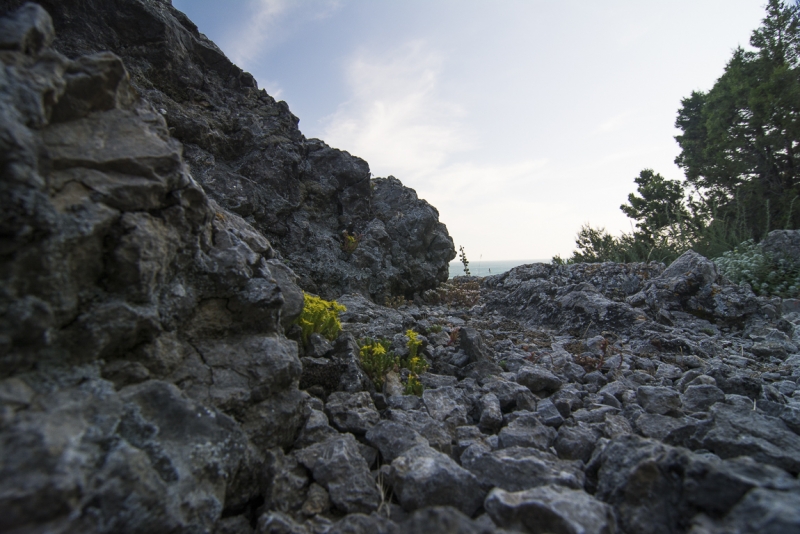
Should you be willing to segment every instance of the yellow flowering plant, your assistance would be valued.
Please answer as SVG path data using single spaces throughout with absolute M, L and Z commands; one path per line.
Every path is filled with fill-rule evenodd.
M 384 339 L 376 340 L 369 338 L 364 338 L 358 342 L 360 349 L 359 355 L 362 368 L 379 391 L 382 387 L 387 373 L 398 366 L 398 358 L 389 349 L 390 342 Z
M 305 345 L 308 341 L 309 336 L 313 333 L 318 333 L 331 341 L 335 340 L 341 331 L 341 324 L 339 318 L 339 313 L 346 311 L 346 307 L 334 301 L 327 301 L 317 296 L 304 292 L 304 307 L 302 312 L 296 323 L 301 327 L 302 333 L 302 340 Z

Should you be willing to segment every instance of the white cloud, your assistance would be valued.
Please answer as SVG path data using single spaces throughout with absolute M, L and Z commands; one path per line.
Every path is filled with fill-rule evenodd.
M 633 111 L 625 111 L 609 118 L 597 127 L 594 132 L 596 134 L 605 134 L 617 131 L 619 130 L 629 122 L 628 118 L 633 115 Z
M 342 5 L 339 0 L 320 0 L 301 2 L 294 2 L 290 0 L 251 0 L 247 22 L 236 27 L 235 31 L 226 36 L 223 47 L 233 62 L 245 70 L 257 71 L 264 66 L 259 60 L 276 46 L 287 40 L 306 23 L 326 19 L 333 15 Z M 278 99 L 283 91 L 279 83 L 254 71 L 260 87 L 266 88 L 269 94 Z
M 456 103 L 449 101 L 441 94 L 439 83 L 442 68 L 446 58 L 441 54 L 429 48 L 424 41 L 413 41 L 383 54 L 361 52 L 349 62 L 346 74 L 352 97 L 340 106 L 334 114 L 324 119 L 323 137 L 329 144 L 349 151 L 369 161 L 374 173 L 378 175 L 393 174 L 406 177 L 419 175 L 424 169 L 431 170 L 442 167 L 453 154 L 473 148 L 474 138 L 463 125 L 464 109 Z
M 275 39 L 279 32 L 281 21 L 292 7 L 288 0 L 257 0 L 252 6 L 252 12 L 247 24 L 237 29 L 236 33 L 230 40 L 225 48 L 233 61 L 240 66 L 245 66 L 253 60 L 268 46 L 268 42 Z

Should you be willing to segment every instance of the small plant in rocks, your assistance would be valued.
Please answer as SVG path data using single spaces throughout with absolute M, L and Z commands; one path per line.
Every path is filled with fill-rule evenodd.
M 419 379 L 419 375 L 427 371 L 431 367 L 426 359 L 418 354 L 419 349 L 423 342 L 418 338 L 418 334 L 414 331 L 409 329 L 406 333 L 408 340 L 406 345 L 409 351 L 409 356 L 401 362 L 401 366 L 409 371 L 405 384 L 405 393 L 421 396 L 424 389 L 423 385 Z
M 463 246 L 460 246 L 459 249 L 460 250 L 459 254 L 459 258 L 461 262 L 463 264 L 464 274 L 467 276 L 471 276 L 470 271 L 468 266 L 469 262 L 466 256 L 466 254 Z
M 797 297 L 800 293 L 800 266 L 785 258 L 780 258 L 767 253 L 751 239 L 740 244 L 733 250 L 725 253 L 720 257 L 714 260 L 722 274 L 735 283 L 740 284 L 745 283 L 749 284 L 755 293 L 764 296 L 779 296 L 785 298 Z
M 341 245 L 342 250 L 347 253 L 353 253 L 357 248 L 362 238 L 362 234 L 355 233 L 351 234 L 344 230 L 342 233 L 342 237 L 343 241 Z
M 300 326 L 302 333 L 302 340 L 305 345 L 308 341 L 309 336 L 313 333 L 317 333 L 332 341 L 336 339 L 341 331 L 341 324 L 339 320 L 339 313 L 346 311 L 346 307 L 334 301 L 327 301 L 315 295 L 304 292 L 304 307 L 300 316 L 296 319 L 296 323 Z
M 463 307 L 472 307 L 478 303 L 480 296 L 480 283 L 476 280 L 466 279 L 458 277 L 442 285 L 437 289 L 441 303 Z
M 370 338 L 365 338 L 358 341 L 360 349 L 359 355 L 362 368 L 378 390 L 382 388 L 385 381 L 386 374 L 390 371 L 398 367 L 399 363 L 398 359 L 393 352 L 389 351 L 390 342 L 385 339 L 374 340 Z
M 392 309 L 397 309 L 407 304 L 406 299 L 401 294 L 396 296 L 389 296 L 384 299 L 384 303 L 385 307 L 394 308 Z

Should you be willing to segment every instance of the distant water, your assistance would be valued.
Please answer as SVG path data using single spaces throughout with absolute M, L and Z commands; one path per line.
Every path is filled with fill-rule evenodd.
M 551 259 L 531 259 L 529 260 L 516 260 L 494 261 L 470 261 L 469 265 L 470 275 L 475 276 L 484 277 L 503 273 L 517 266 L 533 263 L 550 263 Z M 463 264 L 457 260 L 453 260 L 449 265 L 449 275 L 451 277 L 464 275 Z

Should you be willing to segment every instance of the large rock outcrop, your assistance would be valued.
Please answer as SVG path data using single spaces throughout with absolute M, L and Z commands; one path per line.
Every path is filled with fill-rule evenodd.
M 263 90 L 259 90 L 253 77 L 232 64 L 216 45 L 199 32 L 196 26 L 166 0 L 93 0 L 78 2 L 42 0 L 41 4 L 52 14 L 57 36 L 54 47 L 70 58 L 109 50 L 122 58 L 130 73 L 133 87 L 164 116 L 171 135 L 184 144 L 184 157 L 195 179 L 220 206 L 238 215 L 264 234 L 297 275 L 302 288 L 331 299 L 347 292 L 363 293 L 380 302 L 392 294 L 410 298 L 448 279 L 448 262 L 456 256 L 452 240 L 434 208 L 392 178 L 371 180 L 368 163 L 315 139 L 306 139 L 298 128 L 298 121 L 284 102 L 277 102 Z M 342 250 L 343 232 L 364 236 L 353 254 Z M 0 13 L 18 6 L 21 0 L 1 0 Z
M 265 493 L 270 482 L 264 467 L 266 450 L 291 445 L 303 421 L 305 395 L 296 388 L 302 371 L 295 343 L 284 338 L 283 325 L 299 315 L 302 294 L 290 269 L 279 261 L 268 240 L 242 218 L 211 201 L 193 178 L 161 113 L 137 95 L 120 58 L 104 51 L 71 60 L 49 48 L 54 36 L 51 19 L 39 5 L 27 4 L 0 25 L 0 398 L 0 531 L 86 532 L 199 531 L 212 528 L 225 510 L 243 510 Z

